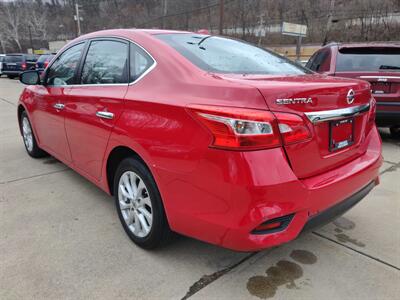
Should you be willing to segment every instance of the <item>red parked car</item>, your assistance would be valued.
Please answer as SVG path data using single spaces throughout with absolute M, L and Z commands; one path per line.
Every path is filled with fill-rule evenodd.
M 316 72 L 332 76 L 362 79 L 371 83 L 373 95 L 377 102 L 377 110 L 376 121 L 378 126 L 389 127 L 391 132 L 394 137 L 400 137 L 400 44 L 378 44 L 374 43 L 366 44 L 344 44 L 332 43 L 318 50 L 310 59 L 306 65 L 306 67 Z
M 364 81 L 328 77 L 314 74 L 273 53 L 240 41 L 197 33 L 154 30 L 108 30 L 85 35 L 73 41 L 60 51 L 40 78 L 36 71 L 25 72 L 21 77 L 22 82 L 29 85 L 20 96 L 18 116 L 27 153 L 33 157 L 51 154 L 115 197 L 116 206 L 123 227 L 133 241 L 144 248 L 153 248 L 162 244 L 175 232 L 235 250 L 252 251 L 281 244 L 294 239 L 303 231 L 329 221 L 343 213 L 363 198 L 379 181 L 379 168 L 381 164 L 381 142 L 374 122 L 375 103 L 370 91 L 370 84 Z

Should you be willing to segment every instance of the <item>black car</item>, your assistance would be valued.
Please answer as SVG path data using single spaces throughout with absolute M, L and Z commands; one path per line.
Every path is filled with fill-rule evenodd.
M 2 71 L 2 74 L 7 75 L 8 78 L 12 79 L 16 77 L 21 73 L 24 71 L 29 70 L 35 70 L 35 65 L 37 60 L 37 56 L 32 54 L 7 54 L 4 59 Z
M 41 72 L 42 71 L 45 69 L 54 57 L 56 55 L 52 54 L 44 54 L 40 56 L 36 62 L 36 70 Z

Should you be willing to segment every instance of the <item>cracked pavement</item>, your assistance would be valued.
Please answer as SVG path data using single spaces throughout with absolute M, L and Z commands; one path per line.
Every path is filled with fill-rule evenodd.
M 167 247 L 156 251 L 147 252 L 136 247 L 125 234 L 119 222 L 113 200 L 88 181 L 53 158 L 34 160 L 26 155 L 18 129 L 16 114 L 16 105 L 22 86 L 18 81 L 0 78 L 0 299 L 85 299 L 89 298 L 108 299 L 112 298 L 133 299 L 348 299 L 396 299 L 400 292 L 400 140 L 391 139 L 387 130 L 380 130 L 383 141 L 384 163 L 381 170 L 381 183 L 362 201 L 342 217 L 320 229 L 302 236 L 288 244 L 256 253 L 237 253 L 185 237 L 179 237 Z

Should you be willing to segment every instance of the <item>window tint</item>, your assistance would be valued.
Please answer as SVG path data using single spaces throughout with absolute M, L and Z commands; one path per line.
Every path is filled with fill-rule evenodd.
M 22 62 L 23 60 L 23 56 L 21 55 L 14 55 L 12 56 L 6 56 L 5 58 L 5 62 L 10 63 Z
M 82 52 L 84 47 L 84 43 L 81 43 L 70 48 L 60 55 L 56 60 L 51 66 L 47 74 L 47 84 L 57 86 L 74 84 L 73 79 L 81 57 Z
M 337 62 L 336 71 L 378 71 L 380 72 L 385 71 L 400 71 L 400 49 L 392 47 L 367 47 L 363 48 L 345 48 L 340 50 L 337 57 Z
M 308 73 L 308 70 L 292 62 L 287 59 L 261 48 L 239 41 L 226 38 L 199 34 L 161 34 L 156 36 L 168 44 L 193 63 L 205 71 L 219 73 L 254 74 L 291 75 Z
M 330 49 L 324 49 L 317 52 L 310 60 L 308 64 L 307 62 L 307 67 L 312 70 L 318 72 L 325 72 L 330 70 L 330 65 L 331 53 Z
M 130 82 L 132 82 L 138 79 L 154 62 L 152 58 L 142 49 L 138 46 L 134 44 L 130 43 Z
M 128 44 L 123 42 L 113 41 L 92 41 L 87 54 L 82 72 L 81 83 L 84 84 L 103 84 L 128 83 Z

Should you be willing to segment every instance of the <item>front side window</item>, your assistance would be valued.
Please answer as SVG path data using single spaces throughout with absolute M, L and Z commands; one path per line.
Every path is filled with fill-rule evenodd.
M 198 34 L 160 34 L 155 36 L 165 42 L 198 67 L 208 72 L 219 73 L 244 74 L 279 75 L 297 75 L 310 73 L 310 71 L 292 62 L 287 59 L 266 50 L 241 41 L 220 37 Z
M 83 84 L 105 84 L 128 83 L 128 44 L 123 42 L 115 41 L 101 40 L 99 41 L 92 41 L 89 48 L 82 71 L 81 82 Z
M 151 67 L 151 66 L 154 62 L 152 58 L 142 49 L 138 46 L 134 44 L 130 43 L 130 82 L 132 82 L 136 80 L 143 74 L 147 71 L 147 69 Z
M 61 54 L 55 61 L 51 66 L 47 74 L 47 85 L 58 86 L 69 85 L 74 84 L 74 78 L 76 70 L 79 64 L 82 52 L 84 47 L 84 43 L 81 43 L 70 48 Z

